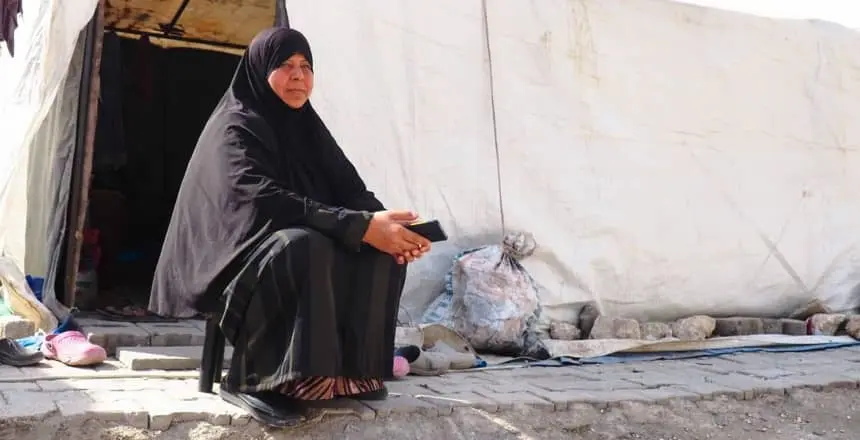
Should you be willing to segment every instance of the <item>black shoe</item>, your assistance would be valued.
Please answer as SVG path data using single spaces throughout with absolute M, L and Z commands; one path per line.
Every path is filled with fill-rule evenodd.
M 0 364 L 4 364 L 16 367 L 21 367 L 33 365 L 40 362 L 44 359 L 44 355 L 38 351 L 30 351 L 26 349 L 14 340 L 9 338 L 0 338 Z
M 220 397 L 226 402 L 245 410 L 257 421 L 268 426 L 281 428 L 296 426 L 305 420 L 302 410 L 294 405 L 284 396 L 274 392 L 243 393 L 228 391 L 222 388 L 219 392 Z
M 383 386 L 381 389 L 352 395 L 348 397 L 355 400 L 374 401 L 379 401 L 386 400 L 389 394 L 387 388 Z

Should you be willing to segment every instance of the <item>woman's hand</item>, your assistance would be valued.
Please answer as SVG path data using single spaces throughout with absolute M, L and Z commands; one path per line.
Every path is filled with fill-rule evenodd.
M 418 216 L 409 211 L 381 211 L 375 213 L 363 238 L 364 242 L 383 252 L 393 256 L 397 259 L 398 265 L 413 261 L 421 256 L 430 249 L 430 242 L 425 238 L 409 230 L 403 226 L 417 220 Z

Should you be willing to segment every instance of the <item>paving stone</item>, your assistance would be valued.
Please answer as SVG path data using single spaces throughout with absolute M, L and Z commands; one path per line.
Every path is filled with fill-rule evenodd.
M 597 396 L 593 392 L 584 390 L 567 390 L 553 391 L 547 390 L 537 394 L 540 398 L 551 403 L 556 411 L 566 411 L 571 404 L 587 402 L 593 402 L 599 400 Z
M 522 391 L 503 393 L 487 390 L 476 390 L 475 393 L 491 399 L 497 402 L 499 409 L 509 409 L 515 406 L 528 406 L 538 408 L 554 408 L 554 404 L 548 400 L 542 398 L 538 396 L 548 391 L 540 391 L 537 393 Z
M 20 368 L 4 365 L 0 365 L 0 387 L 6 381 L 18 380 L 22 380 L 28 377 Z
M 21 418 L 30 418 L 41 419 L 57 411 L 57 407 L 50 393 L 39 391 L 3 391 L 0 395 L 2 395 L 5 404 L 0 406 L 0 420 L 4 419 Z
M 312 410 L 323 417 L 330 417 L 348 415 L 355 416 L 362 420 L 373 420 L 376 416 L 376 412 L 368 406 L 360 401 L 349 399 L 337 399 L 330 401 L 318 401 L 312 403 Z
M 18 316 L 0 316 L 0 338 L 4 338 L 17 339 L 32 336 L 35 332 L 36 328 L 34 322 Z
M 412 396 L 390 393 L 388 399 L 383 401 L 363 401 L 362 403 L 372 409 L 379 417 L 386 417 L 392 414 L 403 413 L 417 413 L 428 416 L 436 416 L 440 413 L 437 406 Z
M 151 347 L 117 347 L 117 356 L 118 360 L 133 371 L 148 370 L 192 370 L 200 368 L 203 346 L 153 346 Z M 232 347 L 225 347 L 224 362 L 225 367 L 229 366 L 233 351 Z
M 83 333 L 88 335 L 91 342 L 101 346 L 106 350 L 109 356 L 114 356 L 117 347 L 149 346 L 151 344 L 150 339 L 150 333 L 143 329 L 132 323 L 110 321 L 89 319 L 80 319 L 79 322 L 82 328 Z
M 765 379 L 774 379 L 782 377 L 790 376 L 796 373 L 784 369 L 772 368 L 771 369 L 749 370 L 743 370 L 738 373 L 750 376 Z
M 151 346 L 202 346 L 205 338 L 205 331 L 200 329 L 188 322 L 181 322 L 138 323 L 137 326 L 150 334 L 150 342 Z
M 586 390 L 603 390 L 626 389 L 640 389 L 644 387 L 640 384 L 627 381 L 622 379 L 610 381 L 570 381 L 560 380 L 554 377 L 540 379 L 535 379 L 528 381 L 532 388 L 551 391 Z
M 139 402 L 122 398 L 127 393 L 108 393 L 92 394 L 81 391 L 50 392 L 62 416 L 69 419 L 68 423 L 80 424 L 90 420 L 97 420 L 101 422 L 116 422 L 143 429 L 148 428 L 148 415 Z
M 36 382 L 41 389 L 49 391 L 78 390 L 109 391 L 128 391 L 161 390 L 169 389 L 171 392 L 181 390 L 187 388 L 192 389 L 196 389 L 196 380 L 176 380 L 156 378 L 113 378 L 109 379 L 90 379 L 66 380 L 40 380 Z
M 782 333 L 786 335 L 801 336 L 807 335 L 808 330 L 806 322 L 804 320 L 792 319 L 782 319 L 780 320 L 782 327 Z
M 440 415 L 450 414 L 453 411 L 459 408 L 477 408 L 489 412 L 496 412 L 499 408 L 499 404 L 492 399 L 478 394 L 474 392 L 466 392 L 462 393 L 457 393 L 442 395 L 423 395 L 418 397 L 418 399 L 432 404 L 437 407 Z
M 717 336 L 729 337 L 730 336 L 739 336 L 764 334 L 764 323 L 761 318 L 741 317 L 732 317 L 728 318 L 720 318 L 716 319 L 715 332 Z

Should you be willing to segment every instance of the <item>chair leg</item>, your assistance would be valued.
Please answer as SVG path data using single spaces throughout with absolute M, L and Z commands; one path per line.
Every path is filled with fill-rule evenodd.
M 213 383 L 220 382 L 222 372 L 225 342 L 223 333 L 221 332 L 218 318 L 207 318 L 206 330 L 200 369 L 200 374 L 198 386 L 199 391 L 203 393 L 212 393 Z

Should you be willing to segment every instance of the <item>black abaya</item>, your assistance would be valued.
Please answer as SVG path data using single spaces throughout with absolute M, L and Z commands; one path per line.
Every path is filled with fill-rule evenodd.
M 384 208 L 362 181 L 309 103 L 299 110 L 289 109 L 267 84 L 267 76 L 293 54 L 300 53 L 313 63 L 308 43 L 298 31 L 276 27 L 257 35 L 242 58 L 230 86 L 205 126 L 183 179 L 156 271 L 149 309 L 161 315 L 188 316 L 203 303 L 217 302 L 226 305 L 221 327 L 235 351 L 226 385 L 235 391 L 250 392 L 275 389 L 289 380 L 307 376 L 388 377 L 392 367 L 394 327 L 405 271 L 393 258 L 361 243 L 373 212 Z

